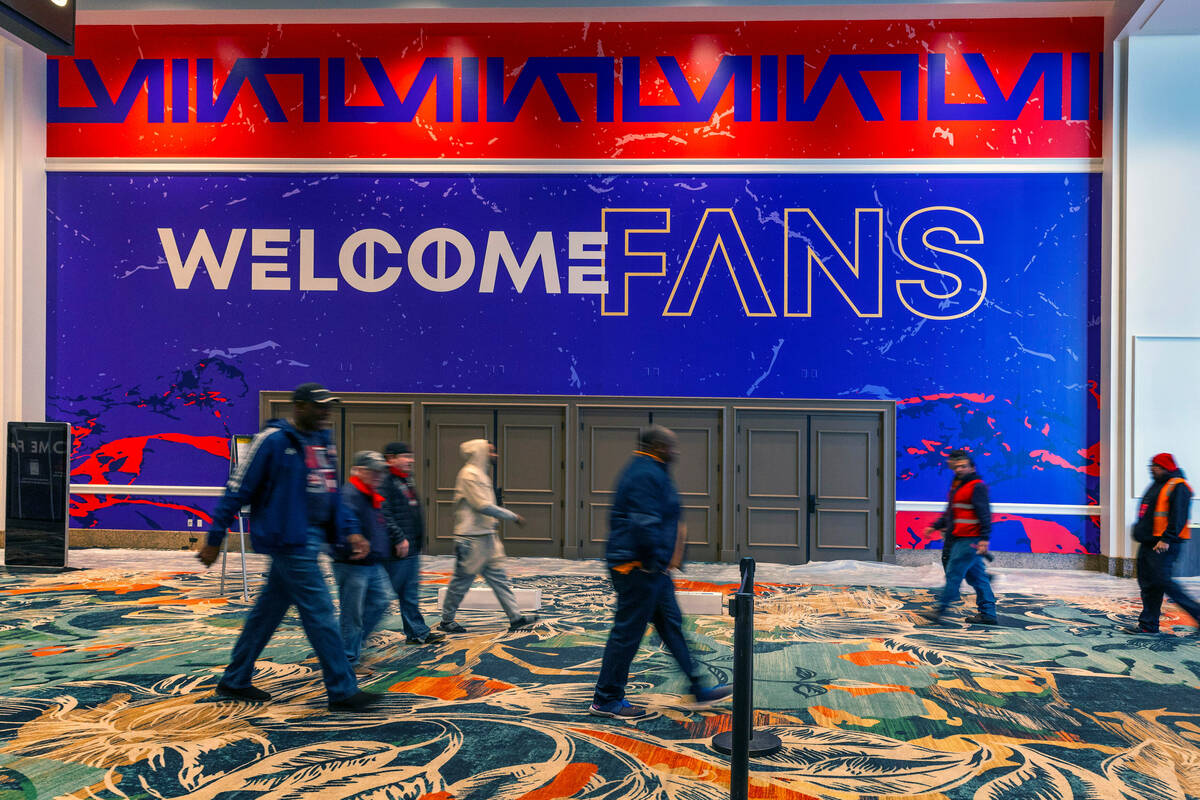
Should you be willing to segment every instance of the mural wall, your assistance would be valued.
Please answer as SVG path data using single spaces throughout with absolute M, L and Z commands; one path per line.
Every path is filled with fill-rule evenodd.
M 767 171 L 755 158 L 1086 158 L 1098 154 L 1099 20 L 990 21 L 662 25 L 630 24 L 515 26 L 346 26 L 333 38 L 304 25 L 81 29 L 78 56 L 50 61 L 49 155 L 70 158 L 340 158 L 332 166 L 292 163 L 286 172 L 162 170 L 56 171 L 49 176 L 48 417 L 76 425 L 75 482 L 217 484 L 227 471 L 227 437 L 256 427 L 257 393 L 317 378 L 336 389 L 361 391 L 896 399 L 898 500 L 937 500 L 945 494 L 944 451 L 971 448 L 998 502 L 1082 505 L 1097 502 L 1100 175 L 1066 162 L 1061 171 L 964 168 L 898 170 L 895 160 Z M 1003 515 L 996 524 L 996 550 L 1098 552 L 1098 527 L 1085 517 Z M 176 529 L 205 505 L 144 497 L 73 499 L 77 526 Z M 897 546 L 927 547 L 922 512 L 900 513 Z M 402 158 L 472 159 L 445 172 L 371 160 Z M 622 159 L 673 159 L 636 175 Z M 603 159 L 582 169 L 562 159 Z M 495 159 L 538 158 L 535 167 Z

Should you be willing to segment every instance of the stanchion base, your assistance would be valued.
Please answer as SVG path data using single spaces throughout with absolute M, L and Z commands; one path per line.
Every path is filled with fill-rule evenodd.
M 752 730 L 749 745 L 749 755 L 753 757 L 770 755 L 782 749 L 782 741 L 778 736 L 759 730 Z M 731 730 L 715 735 L 711 741 L 711 746 L 720 753 L 727 754 L 732 754 L 733 734 Z

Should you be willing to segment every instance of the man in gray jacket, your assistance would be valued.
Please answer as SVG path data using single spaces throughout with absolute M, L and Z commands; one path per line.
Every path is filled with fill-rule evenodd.
M 460 453 L 466 463 L 457 475 L 455 487 L 455 572 L 447 588 L 439 628 L 447 633 L 465 633 L 466 629 L 454 620 L 458 607 L 477 576 L 481 575 L 494 592 L 510 622 L 509 631 L 515 631 L 533 624 L 538 617 L 520 615 L 509 579 L 502 566 L 504 548 L 496 532 L 499 519 L 513 521 L 519 526 L 524 526 L 524 517 L 497 505 L 489 468 L 496 463 L 498 455 L 494 446 L 485 439 L 473 439 L 460 444 Z

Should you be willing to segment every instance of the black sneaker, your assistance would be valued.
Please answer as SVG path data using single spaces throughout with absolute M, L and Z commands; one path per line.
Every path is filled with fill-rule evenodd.
M 252 702 L 268 702 L 271 698 L 271 694 L 265 691 L 252 686 L 242 687 L 233 687 L 221 682 L 216 686 L 216 694 L 222 697 L 229 699 Z
M 971 624 L 983 625 L 987 625 L 991 626 L 998 625 L 998 618 L 995 616 L 989 616 L 977 613 L 966 617 L 965 621 Z
M 1129 625 L 1119 628 L 1119 632 L 1131 635 L 1158 635 L 1159 631 L 1155 630 L 1153 631 L 1142 628 L 1140 625 Z
M 444 621 L 438 624 L 438 629 L 447 633 L 457 634 L 466 633 L 466 629 L 455 621 L 452 620 L 448 622 Z
M 523 615 L 510 623 L 509 630 L 511 633 L 531 626 L 538 621 L 538 615 Z
M 728 684 L 720 684 L 710 687 L 704 687 L 700 686 L 694 687 L 692 695 L 694 706 L 705 706 L 710 705 L 730 696 L 733 691 L 733 687 Z
M 444 634 L 442 634 L 431 631 L 421 637 L 406 637 L 406 644 L 417 644 L 421 645 L 434 643 L 442 641 L 446 638 Z
M 330 700 L 328 703 L 328 710 L 339 712 L 346 711 L 356 711 L 363 710 L 378 702 L 381 698 L 381 695 L 359 691 L 355 694 L 348 697 L 336 700 Z

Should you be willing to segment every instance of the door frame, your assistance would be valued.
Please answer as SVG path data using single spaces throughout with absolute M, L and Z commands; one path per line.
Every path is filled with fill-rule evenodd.
M 881 495 L 879 552 L 875 555 L 880 562 L 895 562 L 896 402 L 888 400 L 693 397 L 464 394 L 357 392 L 335 391 L 345 407 L 367 405 L 412 404 L 413 449 L 423 446 L 426 409 L 435 406 L 483 407 L 510 406 L 542 406 L 566 409 L 566 433 L 563 444 L 566 469 L 563 490 L 567 512 L 564 516 L 563 557 L 580 559 L 582 521 L 580 517 L 581 471 L 576 466 L 581 454 L 581 409 L 619 409 L 640 408 L 651 410 L 719 410 L 722 430 L 719 458 L 722 468 L 720 510 L 721 539 L 718 551 L 721 562 L 736 563 L 738 556 L 737 514 L 735 509 L 737 436 L 735 418 L 738 410 L 803 412 L 811 414 L 858 412 L 879 414 L 881 424 L 880 447 Z M 264 390 L 259 392 L 260 427 L 273 403 L 290 402 L 291 390 Z M 428 486 L 425 453 L 417 452 L 418 486 Z

